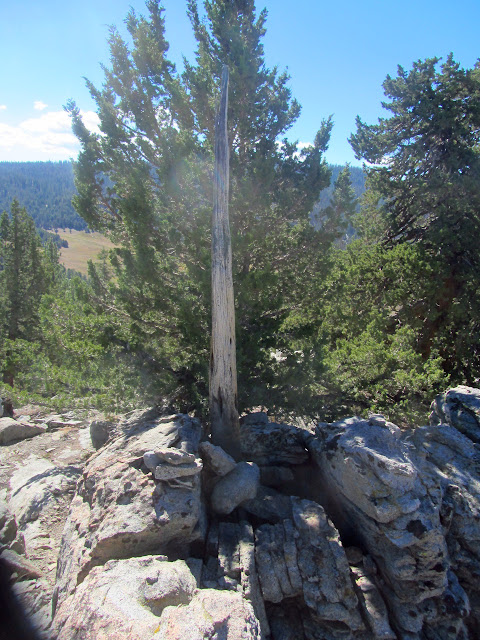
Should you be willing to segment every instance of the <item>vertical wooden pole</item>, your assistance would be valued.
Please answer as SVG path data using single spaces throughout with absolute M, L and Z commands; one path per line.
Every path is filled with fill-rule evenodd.
M 212 221 L 212 329 L 210 375 L 210 410 L 212 441 L 237 459 L 240 453 L 239 432 L 239 421 L 237 403 L 237 388 L 234 299 L 232 269 L 232 253 L 228 212 L 229 190 L 229 150 L 227 130 L 228 90 L 229 68 L 224 65 L 221 82 L 221 96 L 215 124 L 215 160 L 214 183 L 214 201 Z

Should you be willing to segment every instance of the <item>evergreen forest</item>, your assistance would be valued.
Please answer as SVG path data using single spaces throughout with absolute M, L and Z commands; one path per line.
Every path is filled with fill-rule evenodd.
M 334 119 L 322 113 L 311 145 L 301 148 L 286 137 L 301 110 L 289 88 L 288 73 L 265 65 L 263 42 L 268 14 L 256 10 L 254 0 L 204 0 L 202 13 L 196 0 L 188 1 L 188 13 L 197 45 L 195 57 L 180 74 L 169 59 L 163 10 L 157 0 L 147 0 L 144 17 L 131 10 L 126 19 L 127 41 L 112 27 L 109 38 L 111 63 L 99 88 L 86 80 L 100 119 L 100 135 L 86 129 L 75 101 L 65 105 L 82 148 L 74 167 L 75 188 L 69 163 L 0 164 L 0 204 L 5 210 L 0 222 L 0 395 L 59 407 L 94 407 L 112 413 L 152 403 L 202 416 L 208 412 L 212 185 L 215 113 L 223 64 L 229 67 L 230 218 L 235 296 L 239 411 L 265 407 L 273 416 L 328 419 L 377 411 L 404 425 L 427 420 L 429 401 L 449 384 L 479 385 L 480 253 L 478 242 L 480 203 L 480 61 L 471 69 L 462 69 L 452 56 L 417 61 L 383 82 L 386 117 L 371 125 L 359 118 L 349 141 L 364 169 L 329 166 L 325 159 Z M 51 239 L 41 243 L 35 228 L 84 227 L 103 233 L 117 245 L 96 264 L 90 263 L 88 279 L 66 272 L 59 264 L 58 245 Z
M 0 211 L 8 210 L 13 199 L 17 200 L 21 206 L 26 208 L 29 214 L 33 219 L 38 229 L 49 230 L 70 228 L 80 230 L 86 229 L 86 223 L 76 212 L 72 204 L 72 198 L 75 193 L 73 167 L 70 161 L 52 162 L 5 162 L 0 162 Z

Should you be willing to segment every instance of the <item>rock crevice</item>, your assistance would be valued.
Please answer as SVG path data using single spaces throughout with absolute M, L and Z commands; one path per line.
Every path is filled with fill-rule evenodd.
M 1 555 L 12 576 L 16 590 L 45 638 L 56 640 L 109 638 L 135 640 L 202 638 L 237 640 L 476 640 L 480 623 L 480 422 L 480 391 L 459 386 L 434 399 L 430 425 L 403 432 L 382 416 L 356 417 L 307 429 L 271 422 L 263 412 L 242 418 L 241 443 L 244 460 L 237 462 L 207 439 L 199 422 L 185 415 L 162 416 L 154 410 L 132 412 L 115 425 L 98 418 L 92 424 L 91 442 L 79 457 L 65 456 L 62 465 L 48 455 L 53 443 L 80 433 L 84 424 L 55 416 L 36 433 L 7 424 L 2 452 L 5 468 L 0 516 Z M 18 465 L 24 445 L 21 436 L 39 444 L 36 455 Z M 23 434 L 9 444 L 8 433 Z

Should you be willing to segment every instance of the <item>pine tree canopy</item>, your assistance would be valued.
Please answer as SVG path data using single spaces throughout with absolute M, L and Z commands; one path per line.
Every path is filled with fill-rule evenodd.
M 464 239 L 478 234 L 479 226 L 478 213 L 480 205 L 480 60 L 473 69 L 463 70 L 450 55 L 442 65 L 438 57 L 416 62 L 409 72 L 398 66 L 398 75 L 395 79 L 388 76 L 383 85 L 388 101 L 381 104 L 393 114 L 374 125 L 367 125 L 357 118 L 357 132 L 349 139 L 357 157 L 373 165 L 368 171 L 370 186 L 377 194 L 377 202 L 381 202 L 388 221 L 386 236 L 391 243 L 407 240 L 421 240 L 437 250 L 441 245 L 443 254 L 450 252 L 449 259 L 453 261 L 465 252 Z M 478 261 L 478 251 L 468 248 L 468 259 Z
M 34 333 L 34 328 L 38 304 L 44 289 L 44 267 L 41 256 L 41 244 L 32 219 L 15 199 L 11 205 L 10 215 L 4 211 L 0 219 L 0 337 L 12 340 L 19 338 L 30 338 Z
M 78 195 L 74 206 L 91 228 L 111 235 L 121 246 L 112 259 L 117 278 L 109 284 L 116 309 L 130 317 L 132 337 L 142 345 L 159 370 L 171 372 L 177 384 L 187 384 L 189 399 L 205 395 L 207 377 L 210 293 L 210 219 L 212 208 L 212 182 L 214 122 L 222 65 L 228 65 L 230 72 L 228 125 L 230 150 L 230 207 L 237 317 L 240 406 L 263 402 L 276 391 L 283 399 L 292 385 L 273 375 L 279 363 L 271 354 L 276 350 L 294 353 L 291 331 L 282 331 L 283 323 L 302 296 L 302 284 L 319 258 L 319 248 L 331 240 L 311 226 L 309 217 L 322 189 L 329 185 L 330 173 L 323 157 L 332 127 L 331 117 L 323 120 L 311 146 L 301 150 L 284 137 L 301 110 L 288 88 L 289 75 L 266 67 L 262 39 L 265 33 L 266 11 L 256 13 L 253 0 L 206 0 L 202 19 L 195 0 L 188 2 L 188 12 L 197 44 L 195 62 L 185 61 L 185 72 L 180 75 L 169 60 L 162 6 L 155 0 L 147 2 L 148 17 L 137 16 L 132 9 L 126 20 L 130 41 L 124 41 L 113 27 L 109 34 L 111 65 L 105 69 L 105 82 L 100 90 L 87 82 L 100 118 L 100 134 L 88 132 L 73 101 L 67 107 L 82 148 L 75 170 Z M 98 291 L 106 305 L 107 287 L 99 282 Z
M 387 77 L 383 85 L 388 100 L 382 104 L 392 115 L 370 126 L 357 119 L 357 131 L 350 139 L 356 155 L 370 163 L 367 173 L 367 190 L 359 225 L 366 237 L 381 239 L 386 248 L 412 244 L 420 245 L 423 267 L 418 262 L 418 283 L 422 283 L 407 321 L 418 328 L 416 347 L 426 361 L 437 348 L 443 360 L 443 369 L 457 380 L 473 384 L 478 377 L 480 351 L 477 338 L 479 329 L 480 301 L 478 294 L 478 271 L 480 267 L 480 252 L 477 240 L 480 226 L 480 59 L 472 69 L 462 69 L 450 54 L 443 64 L 438 57 L 416 62 L 409 72 L 399 66 L 397 78 Z

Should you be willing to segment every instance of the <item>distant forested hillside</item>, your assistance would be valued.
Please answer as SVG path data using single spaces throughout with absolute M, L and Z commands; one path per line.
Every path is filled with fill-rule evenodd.
M 70 228 L 81 230 L 88 226 L 83 219 L 78 216 L 70 202 L 75 192 L 72 163 L 68 161 L 62 162 L 0 162 L 0 211 L 9 210 L 13 199 L 17 199 L 20 205 L 26 208 L 28 213 L 34 220 L 37 227 L 45 229 Z
M 83 230 L 87 228 L 87 224 L 75 211 L 71 203 L 72 197 L 75 193 L 73 170 L 72 163 L 68 161 L 61 162 L 0 162 L 0 211 L 9 210 L 12 200 L 17 199 L 20 205 L 26 208 L 38 228 L 45 229 L 57 229 L 68 228 Z M 320 194 L 320 198 L 315 210 L 322 209 L 328 205 L 333 192 L 334 184 L 343 166 L 339 165 L 331 165 L 332 176 L 331 185 Z M 359 167 L 350 167 L 350 175 L 353 189 L 357 198 L 361 196 L 365 189 L 365 180 L 363 170 Z
M 335 183 L 340 172 L 343 169 L 344 165 L 328 165 L 332 173 L 330 186 L 321 192 L 319 201 L 317 207 L 318 208 L 322 209 L 329 205 L 333 192 Z M 354 167 L 350 166 L 350 177 L 352 186 L 356 197 L 359 198 L 365 192 L 365 175 L 363 169 L 360 167 Z

